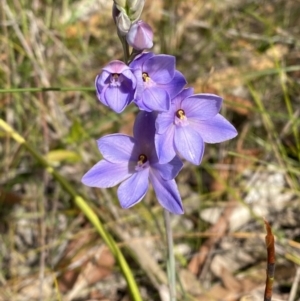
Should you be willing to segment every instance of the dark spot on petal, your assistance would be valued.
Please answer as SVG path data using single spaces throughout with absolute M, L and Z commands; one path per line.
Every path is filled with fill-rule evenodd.
M 114 73 L 115 74 L 111 74 L 111 82 L 117 82 L 119 79 L 120 74 Z
M 176 112 L 176 116 L 180 119 L 184 119 L 185 115 L 185 114 L 184 110 L 180 109 Z
M 149 73 L 144 72 L 143 71 L 142 76 L 144 82 L 148 82 L 150 78 L 148 74 Z
M 140 154 L 138 160 L 138 165 L 141 165 L 147 162 L 148 160 L 146 155 L 142 154 Z

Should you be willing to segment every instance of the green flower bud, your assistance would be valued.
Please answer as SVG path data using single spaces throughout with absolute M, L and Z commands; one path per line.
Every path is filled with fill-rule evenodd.
M 116 7 L 120 12 L 124 12 L 132 22 L 136 22 L 139 18 L 143 9 L 145 1 L 146 0 L 114 0 L 114 3 Z
M 115 22 L 118 29 L 119 34 L 121 34 L 121 36 L 125 36 L 128 32 L 131 26 L 131 22 L 132 23 L 128 17 L 128 15 L 122 10 L 123 11 L 118 10 L 115 4 L 114 3 L 113 10 L 113 18 Z
M 129 16 L 132 22 L 136 22 L 139 19 L 142 12 L 144 6 L 145 0 L 128 0 L 128 2 L 131 2 L 131 6 L 129 6 Z
M 121 8 L 125 8 L 126 6 L 126 2 L 128 1 L 124 0 L 114 0 L 114 4 L 118 7 L 119 11 Z

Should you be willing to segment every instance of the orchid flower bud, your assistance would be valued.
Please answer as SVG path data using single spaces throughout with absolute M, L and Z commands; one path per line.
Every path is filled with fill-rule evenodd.
M 138 21 L 131 26 L 129 31 L 126 36 L 127 41 L 130 46 L 137 50 L 142 50 L 152 48 L 153 44 L 153 32 L 150 26 L 146 23 L 141 20 Z
M 128 0 L 129 8 L 129 13 L 128 11 L 129 18 L 130 18 L 132 22 L 136 22 L 139 19 L 142 12 L 144 6 L 145 0 Z
M 114 4 L 120 9 L 121 8 L 125 8 L 126 6 L 126 4 L 127 0 L 114 0 Z
M 121 10 L 123 11 L 118 10 L 118 9 L 114 3 L 113 8 L 112 15 L 118 29 L 119 33 L 123 36 L 125 36 L 128 32 L 130 28 L 131 24 L 131 22 L 128 16 L 125 11 Z
M 132 22 L 136 22 L 139 18 L 143 9 L 145 1 L 146 0 L 114 0 L 114 4 L 116 7 L 120 12 L 124 12 L 131 21 Z

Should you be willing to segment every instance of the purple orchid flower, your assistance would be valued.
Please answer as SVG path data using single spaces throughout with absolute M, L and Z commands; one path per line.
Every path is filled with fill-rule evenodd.
M 118 134 L 108 135 L 98 140 L 98 147 L 104 158 L 94 166 L 83 176 L 82 181 L 85 185 L 93 187 L 105 188 L 114 186 L 122 182 L 117 191 L 119 202 L 123 208 L 130 208 L 139 202 L 145 195 L 148 189 L 150 179 L 158 200 L 162 207 L 174 214 L 183 214 L 183 209 L 181 199 L 174 179 L 181 169 L 183 164 L 178 157 L 174 157 L 171 162 L 164 164 L 159 164 L 154 145 L 155 125 L 155 117 L 154 113 L 140 112 L 137 117 L 134 126 L 134 137 Z
M 196 165 L 200 164 L 204 151 L 204 142 L 209 143 L 217 143 L 234 138 L 238 134 L 233 125 L 227 121 L 224 117 L 219 114 L 222 103 L 222 98 L 216 95 L 210 94 L 197 94 L 193 95 L 193 88 L 184 89 L 184 90 L 173 99 L 171 107 L 169 111 L 159 113 L 156 122 L 156 126 L 155 145 L 160 164 L 161 163 L 169 162 L 176 154 L 180 154 L 183 158 Z
M 136 86 L 136 79 L 130 68 L 125 64 L 120 61 L 116 60 L 111 62 L 103 68 L 102 73 L 97 76 L 95 80 L 96 91 L 98 99 L 105 105 L 109 107 L 113 110 L 118 113 L 122 112 L 129 103 L 133 100 Z
M 170 55 L 155 55 L 150 52 L 148 53 L 144 53 L 136 57 L 129 65 L 132 68 L 137 80 L 137 86 L 134 101 L 139 108 L 148 112 L 155 111 L 168 111 L 170 107 L 171 101 L 184 87 L 187 83 L 185 78 L 179 71 L 175 70 L 175 57 Z
M 130 29 L 126 36 L 127 41 L 130 46 L 137 50 L 142 50 L 152 48 L 153 44 L 153 32 L 151 28 L 148 24 L 141 20 L 140 20 L 135 23 L 131 25 Z

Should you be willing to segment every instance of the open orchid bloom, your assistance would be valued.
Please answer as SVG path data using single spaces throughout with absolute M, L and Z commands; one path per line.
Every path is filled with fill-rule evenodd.
M 134 137 L 118 134 L 108 135 L 98 140 L 98 147 L 104 158 L 94 166 L 83 176 L 82 181 L 87 186 L 103 188 L 111 187 L 121 183 L 118 189 L 118 198 L 123 208 L 129 208 L 140 202 L 147 192 L 149 185 L 149 180 L 153 187 L 158 201 L 162 207 L 174 214 L 183 214 L 182 202 L 174 179 L 181 169 L 183 164 L 177 156 L 173 157 L 168 163 L 160 164 L 157 157 L 154 144 L 155 126 L 155 113 L 143 112 L 142 110 L 137 117 L 134 126 Z
M 135 104 L 142 110 L 149 111 L 169 111 L 172 97 L 173 98 L 183 89 L 187 82 L 183 75 L 175 69 L 175 57 L 170 55 L 155 55 L 150 52 L 148 53 L 143 53 L 128 65 L 133 69 L 137 82 L 137 86 L 134 99 Z
M 130 68 L 124 63 L 120 61 L 116 60 L 111 62 L 103 68 L 102 72 L 96 77 L 95 82 L 96 90 L 98 99 L 105 105 L 109 107 L 113 110 L 118 113 L 122 112 L 129 103 L 133 100 L 136 86 L 136 79 Z
M 197 94 L 193 95 L 193 89 L 189 88 L 184 90 L 172 100 L 172 104 L 169 111 L 159 113 L 156 122 L 156 127 L 155 144 L 159 162 L 164 163 L 169 162 L 177 154 L 192 163 L 196 165 L 200 164 L 204 153 L 204 143 L 219 143 L 233 138 L 238 134 L 233 125 L 222 116 L 219 113 L 222 103 L 222 98 L 216 95 L 210 94 Z

